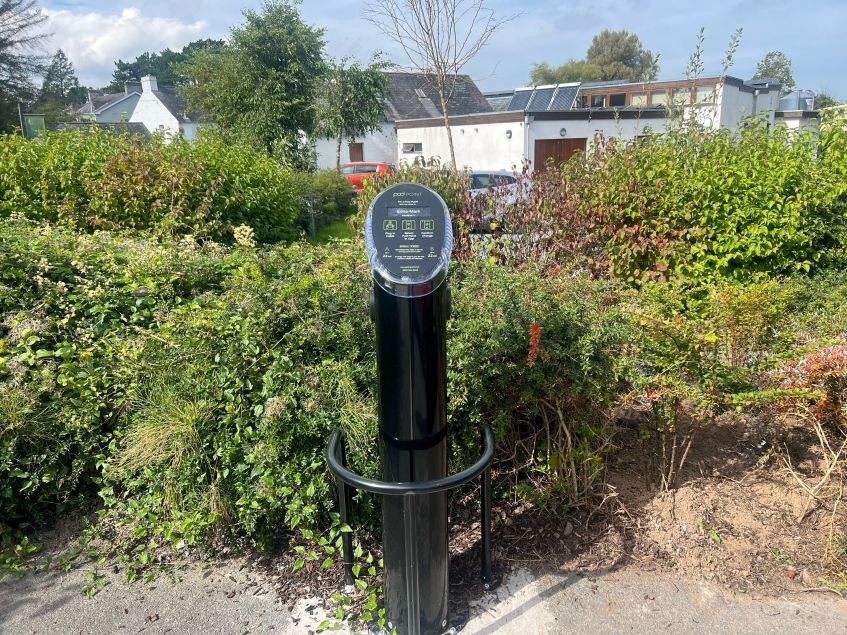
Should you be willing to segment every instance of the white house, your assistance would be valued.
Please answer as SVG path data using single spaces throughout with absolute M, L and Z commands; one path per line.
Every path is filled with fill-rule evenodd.
M 123 93 L 106 94 L 101 91 L 89 90 L 89 101 L 76 112 L 82 122 L 111 123 L 125 123 L 142 124 L 151 133 L 159 132 L 167 137 L 181 134 L 187 139 L 193 139 L 201 125 L 196 114 L 187 112 L 186 103 L 179 97 L 175 88 L 168 86 L 159 86 L 155 76 L 148 75 L 139 82 L 127 82 Z
M 88 102 L 75 112 L 80 120 L 102 123 L 116 123 L 129 121 L 129 116 L 135 109 L 141 95 L 141 82 L 126 82 L 125 91 L 117 93 L 106 93 L 98 90 L 88 89 Z
M 670 122 L 668 104 L 682 106 L 687 116 L 695 116 L 704 128 L 737 128 L 745 116 L 761 114 L 773 125 L 779 102 L 780 84 L 774 80 L 743 80 L 728 76 L 699 78 L 694 84 L 689 79 L 647 83 L 629 83 L 624 80 L 588 83 L 576 83 L 522 88 L 485 94 L 491 110 L 450 118 L 456 161 L 461 166 L 481 170 L 512 169 L 528 159 L 532 166 L 544 165 L 548 160 L 565 161 L 577 152 L 586 150 L 596 134 L 626 139 L 664 130 Z M 429 117 L 396 122 L 399 159 L 437 156 L 447 162 L 451 156 L 442 118 Z
M 398 140 L 397 126 L 399 122 L 411 119 L 432 118 L 441 118 L 443 115 L 433 76 L 419 73 L 388 72 L 389 80 L 384 94 L 385 118 L 377 131 L 365 137 L 356 139 L 344 138 L 341 149 L 341 163 L 360 161 L 384 162 L 394 164 L 409 153 L 403 153 Z M 448 113 L 451 117 L 490 111 L 491 106 L 468 75 L 460 75 L 448 86 L 449 98 L 447 104 Z M 336 166 L 336 140 L 316 140 L 318 168 L 330 168 Z
M 185 101 L 178 96 L 175 87 L 159 86 L 155 76 L 149 75 L 142 78 L 141 83 L 142 91 L 135 108 L 130 116 L 128 121 L 142 123 L 153 133 L 160 132 L 169 137 L 180 133 L 187 139 L 193 139 L 201 125 L 197 121 L 197 114 L 187 112 Z

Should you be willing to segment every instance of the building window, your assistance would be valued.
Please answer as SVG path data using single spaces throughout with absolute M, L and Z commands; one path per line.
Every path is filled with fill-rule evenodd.
M 647 94 L 644 90 L 639 92 L 634 92 L 630 94 L 630 105 L 633 106 L 642 107 L 647 105 Z
M 575 108 L 588 108 L 588 96 L 582 95 L 577 97 L 575 105 Z
M 650 91 L 650 105 L 661 105 L 666 106 L 668 102 L 668 90 L 659 90 L 657 91 Z
M 673 103 L 676 105 L 687 105 L 691 103 L 691 90 L 687 88 L 682 89 L 673 89 Z
M 611 94 L 609 98 L 609 105 L 612 107 L 626 107 L 626 93 L 620 93 L 618 94 Z
M 645 146 L 650 144 L 652 135 L 650 134 L 640 134 L 636 136 L 635 141 L 637 146 Z
M 695 91 L 695 103 L 713 103 L 715 99 L 715 86 L 704 86 L 702 87 L 697 87 Z
M 422 143 L 404 143 L 402 146 L 402 153 L 418 153 L 422 152 Z
M 606 95 L 591 95 L 591 108 L 601 108 L 605 107 L 606 103 Z

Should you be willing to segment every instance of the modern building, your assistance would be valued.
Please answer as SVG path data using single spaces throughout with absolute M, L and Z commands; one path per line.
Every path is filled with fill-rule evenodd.
M 704 129 L 737 128 L 745 117 L 756 114 L 767 117 L 772 125 L 779 105 L 780 84 L 775 80 L 743 80 L 730 76 L 720 77 L 702 77 L 693 82 L 689 79 L 644 83 L 631 83 L 624 80 L 529 87 L 484 94 L 490 110 L 450 117 L 456 161 L 460 166 L 483 170 L 516 168 L 528 159 L 532 166 L 545 165 L 548 160 L 559 162 L 569 159 L 576 152 L 585 151 L 596 135 L 629 139 L 666 129 L 670 122 L 671 106 L 678 106 L 686 116 L 694 116 Z M 425 157 L 436 156 L 447 162 L 450 155 L 443 118 L 430 116 L 396 121 L 398 149 L 414 147 Z

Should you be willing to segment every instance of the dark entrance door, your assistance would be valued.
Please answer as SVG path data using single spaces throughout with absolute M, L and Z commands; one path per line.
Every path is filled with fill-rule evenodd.
M 364 161 L 363 143 L 350 143 L 349 148 L 350 162 L 360 162 Z
M 547 139 L 535 141 L 535 157 L 533 167 L 537 170 L 545 169 L 548 161 L 551 160 L 556 166 L 568 161 L 576 152 L 583 152 L 586 150 L 587 138 L 574 138 L 572 139 Z

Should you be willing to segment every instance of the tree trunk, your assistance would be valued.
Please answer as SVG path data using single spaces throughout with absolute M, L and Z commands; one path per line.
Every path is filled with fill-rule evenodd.
M 444 96 L 444 87 L 440 87 L 439 93 L 448 141 L 450 154 L 450 158 L 452 169 L 455 173 L 458 170 L 456 163 L 452 134 L 450 126 L 446 100 Z
M 342 141 L 343 133 L 343 129 L 339 128 L 337 132 L 337 137 L 336 139 L 337 143 L 336 148 L 336 170 L 340 170 L 340 158 Z

